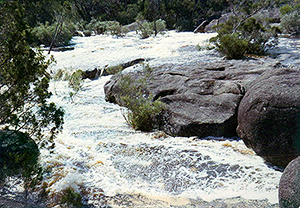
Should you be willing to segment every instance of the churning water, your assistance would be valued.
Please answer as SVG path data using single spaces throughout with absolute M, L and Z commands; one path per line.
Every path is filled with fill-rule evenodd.
M 145 133 L 133 130 L 126 122 L 123 116 L 126 109 L 110 103 L 105 102 L 103 86 L 111 78 L 108 76 L 92 81 L 85 79 L 81 91 L 71 99 L 69 95 L 70 89 L 66 81 L 51 81 L 51 90 L 54 96 L 50 99 L 65 109 L 65 122 L 63 131 L 56 140 L 56 146 L 54 154 L 42 153 L 42 161 L 44 165 L 51 168 L 52 172 L 48 180 L 51 192 L 58 192 L 67 187 L 71 187 L 78 191 L 86 191 L 90 201 L 96 203 L 103 194 L 115 199 L 122 198 L 123 205 L 131 205 L 133 198 L 143 204 L 143 199 L 150 199 L 165 205 L 184 205 L 191 199 L 213 200 L 219 198 L 227 198 L 240 196 L 247 199 L 267 199 L 272 203 L 278 203 L 277 195 L 279 180 L 282 173 L 267 166 L 262 159 L 244 145 L 242 141 L 232 140 L 225 138 L 196 138 L 170 137 L 161 132 Z M 189 32 L 181 33 L 170 31 L 163 35 L 153 38 L 142 40 L 134 33 L 130 33 L 124 38 L 114 38 L 110 36 L 77 37 L 73 39 L 76 48 L 72 51 L 58 52 L 52 52 L 57 62 L 50 67 L 53 72 L 63 68 L 70 70 L 78 69 L 89 70 L 103 67 L 107 64 L 111 66 L 139 58 L 148 59 L 150 66 L 167 63 L 183 64 L 193 60 L 203 62 L 221 59 L 214 51 L 199 51 L 196 46 L 205 46 L 209 38 L 216 34 L 194 34 Z M 123 198 L 119 196 L 133 196 Z M 118 205 L 118 201 L 113 204 Z

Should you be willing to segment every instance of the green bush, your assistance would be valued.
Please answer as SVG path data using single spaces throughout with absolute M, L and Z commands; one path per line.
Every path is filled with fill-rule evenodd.
M 289 5 L 285 5 L 281 7 L 280 6 L 280 11 L 281 15 L 285 15 L 290 13 L 295 9 L 291 8 L 293 7 Z
M 105 33 L 107 28 L 106 27 L 105 23 L 97 20 L 96 19 L 92 19 L 90 23 L 88 23 L 85 27 L 86 30 L 93 31 L 96 33 L 94 34 L 103 34 Z
M 153 23 L 146 21 L 145 21 L 141 24 L 140 24 L 137 30 L 137 32 L 143 40 L 144 39 L 149 38 L 153 33 L 154 35 L 154 32 L 153 27 L 154 29 Z
M 58 23 L 55 23 L 51 25 L 47 22 L 45 24 L 41 24 L 38 26 L 32 29 L 32 33 L 35 37 L 35 42 L 38 46 L 42 44 L 46 46 L 50 46 L 51 43 L 54 36 L 57 24 Z M 68 45 L 73 36 L 77 30 L 75 25 L 71 23 L 65 23 L 61 28 L 54 43 L 55 48 L 56 47 Z
M 84 36 L 89 37 L 92 35 L 92 31 L 88 30 L 84 30 L 83 32 Z
M 122 98 L 125 103 L 126 107 L 130 110 L 127 114 L 127 116 L 126 121 L 135 129 L 145 131 L 149 131 L 155 128 L 156 118 L 161 112 L 164 108 L 162 102 L 158 100 L 152 101 L 152 96 L 145 98 L 140 94 L 140 95 L 135 98 L 133 98 L 127 95 Z
M 137 86 L 129 75 L 120 75 L 121 77 L 119 84 L 120 89 L 123 95 L 121 98 L 123 105 L 129 109 L 126 116 L 125 114 L 124 116 L 128 124 L 129 124 L 135 129 L 145 131 L 149 131 L 153 129 L 157 128 L 160 123 L 159 118 L 160 113 L 164 110 L 165 106 L 161 101 L 157 100 L 153 101 L 153 96 L 147 93 L 146 78 L 149 78 L 149 73 L 150 75 L 152 71 L 149 66 L 145 66 L 145 78 L 141 78 Z
M 82 79 L 83 71 L 81 70 L 76 70 L 76 71 L 71 74 L 71 75 L 66 78 L 67 79 L 69 83 L 69 87 L 70 87 L 77 93 L 82 87 Z
M 165 21 L 161 19 L 160 19 L 156 21 L 156 25 L 157 33 L 164 34 L 166 30 L 166 21 Z
M 2 130 L 0 133 L 0 181 L 2 181 L 8 176 L 12 176 L 27 171 L 33 167 L 38 163 L 39 150 L 37 144 L 26 134 L 21 132 L 9 130 Z
M 82 196 L 78 193 L 77 193 L 71 188 L 69 187 L 67 188 L 61 192 L 61 196 L 60 203 L 62 207 L 67 207 L 65 208 L 74 207 L 78 208 L 83 207 L 82 198 Z
M 232 17 L 225 23 L 218 25 L 215 27 L 218 31 L 218 35 L 215 37 L 210 39 L 210 42 L 214 43 L 218 50 L 225 55 L 228 59 L 239 59 L 246 55 L 263 55 L 267 51 L 269 47 L 274 46 L 271 44 L 276 44 L 276 41 L 273 42 L 269 44 L 267 44 L 271 37 L 276 37 L 275 30 L 272 28 L 266 29 L 261 22 L 257 21 L 254 17 L 249 18 L 243 21 L 236 17 Z
M 248 43 L 247 41 L 239 39 L 238 35 L 234 34 L 233 35 L 229 34 L 226 34 L 221 37 L 219 41 L 220 41 L 218 46 L 220 51 L 224 54 L 225 54 L 228 59 L 238 59 L 243 57 L 247 49 Z
M 53 77 L 54 80 L 57 81 L 61 80 L 66 81 L 68 81 L 68 85 L 72 90 L 73 88 L 73 92 L 69 92 L 71 93 L 69 94 L 71 99 L 81 90 L 83 81 L 82 79 L 83 75 L 83 71 L 79 69 L 71 73 L 69 72 L 70 70 L 63 69 L 59 69 Z
M 122 26 L 119 22 L 115 21 L 99 21 L 95 19 L 92 19 L 90 23 L 85 26 L 86 30 L 94 31 L 96 35 L 97 34 L 106 34 L 104 33 L 110 34 L 114 36 L 121 37 L 125 36 L 128 32 L 127 28 L 122 27 Z
M 298 11 L 296 11 L 283 15 L 283 17 L 281 19 L 281 25 L 282 27 L 287 33 L 295 35 L 299 35 L 300 33 L 300 15 Z
M 141 39 L 145 39 L 149 37 L 153 34 L 155 33 L 155 29 L 154 22 L 149 22 L 145 20 L 140 20 L 138 19 L 139 27 L 138 25 L 137 33 L 140 35 Z M 156 21 L 156 29 L 157 34 L 164 34 L 164 33 L 166 30 L 166 22 L 164 20 L 160 19 Z M 143 18 L 139 16 L 138 18 L 139 18 Z
M 11 176 L 16 176 L 20 177 L 23 181 L 24 195 L 26 204 L 29 195 L 32 191 L 36 191 L 38 185 L 42 182 L 43 178 L 43 170 L 40 165 L 38 161 L 39 154 L 39 150 L 37 144 L 26 134 L 18 131 L 6 130 L 1 130 L 0 133 L 0 186 L 2 186 L 6 179 Z
M 120 24 L 119 22 L 113 21 L 114 22 L 110 22 L 110 24 L 108 24 L 107 30 L 112 36 L 123 37 L 129 32 L 129 30 L 121 25 Z
M 116 74 L 124 69 L 123 68 L 121 65 L 117 65 L 115 66 L 108 67 L 104 70 L 106 70 L 106 72 L 110 75 Z

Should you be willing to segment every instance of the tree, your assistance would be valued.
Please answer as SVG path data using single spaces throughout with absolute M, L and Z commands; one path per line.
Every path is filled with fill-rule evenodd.
M 153 23 L 155 35 L 156 36 L 158 32 L 157 33 L 156 21 L 160 18 L 161 14 L 161 1 L 159 0 L 149 0 L 145 2 L 145 7 L 144 14 L 145 12 L 145 17 L 151 21 L 153 21 L 154 25 Z
M 1 4 L 0 13 L 0 104 L 0 128 L 3 128 L 26 132 L 31 137 L 42 147 L 54 147 L 54 141 L 55 136 L 62 128 L 64 111 L 53 103 L 48 103 L 51 94 L 48 90 L 50 76 L 46 70 L 53 59 L 47 61 L 40 50 L 31 48 L 27 42 L 31 37 L 28 25 L 24 20 L 25 18 L 24 9 L 19 0 L 8 0 Z

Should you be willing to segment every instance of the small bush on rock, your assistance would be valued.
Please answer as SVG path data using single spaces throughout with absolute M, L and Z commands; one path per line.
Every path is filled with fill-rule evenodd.
M 83 32 L 84 36 L 89 37 L 92 35 L 92 31 L 88 30 L 84 30 Z
M 112 36 L 123 37 L 129 32 L 129 29 L 121 26 L 119 22 L 114 21 L 107 27 L 107 31 L 109 31 Z
M 92 31 L 96 34 L 103 34 L 107 33 L 108 34 L 119 37 L 123 37 L 129 32 L 127 28 L 123 27 L 119 22 L 115 21 L 101 21 L 94 19 L 90 21 L 90 23 L 86 25 L 86 30 Z
M 120 89 L 124 95 L 121 99 L 125 107 L 126 107 L 130 110 L 124 116 L 127 122 L 135 129 L 145 131 L 149 131 L 156 128 L 159 123 L 158 118 L 160 114 L 164 109 L 164 103 L 158 100 L 153 101 L 153 96 L 148 94 L 145 86 L 146 80 L 143 79 L 139 80 L 140 86 L 132 85 L 133 81 L 129 75 L 121 75 L 120 85 Z M 146 74 L 150 73 L 148 70 Z
M 111 66 L 106 68 L 105 71 L 110 75 L 116 74 L 124 69 L 123 68 L 121 65 L 117 65 L 115 66 Z
M 39 151 L 37 144 L 31 139 L 28 135 L 21 132 L 9 130 L 2 130 L 0 133 L 0 181 L 5 179 L 6 176 L 11 176 L 16 175 L 36 165 L 38 161 Z
M 129 124 L 135 129 L 145 131 L 149 131 L 155 128 L 155 117 L 158 116 L 163 109 L 163 104 L 161 101 L 157 100 L 153 102 L 152 101 L 152 96 L 145 98 L 141 96 L 135 97 L 137 98 L 132 98 L 129 96 L 125 96 L 124 95 L 123 100 L 125 102 L 126 106 L 130 111 L 127 113 L 127 117 L 126 119 Z
M 145 20 L 138 20 L 139 24 L 139 26 L 137 30 L 137 33 L 140 35 L 141 39 L 145 39 L 149 37 L 153 34 L 155 33 L 155 28 L 156 26 L 156 30 L 157 34 L 164 34 L 164 33 L 166 30 L 166 22 L 164 20 L 160 19 L 158 20 L 157 20 L 155 25 L 154 26 L 154 22 L 149 22 Z
M 157 33 L 164 34 L 166 30 L 166 21 L 165 21 L 161 19 L 160 19 L 156 21 L 156 27 Z

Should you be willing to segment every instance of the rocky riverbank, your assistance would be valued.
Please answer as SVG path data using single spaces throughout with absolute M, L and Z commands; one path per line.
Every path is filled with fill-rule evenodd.
M 165 208 L 169 207 L 180 208 L 187 208 L 191 207 L 200 208 L 214 208 L 218 207 L 223 208 L 233 208 L 237 207 L 242 208 L 279 208 L 279 204 L 272 204 L 267 200 L 260 200 L 246 199 L 239 197 L 223 199 L 217 199 L 210 202 L 199 199 L 185 199 L 181 200 L 168 198 L 154 199 L 148 198 L 138 195 L 119 195 L 109 198 L 105 198 L 106 202 L 101 203 L 94 203 L 100 205 L 100 207 L 112 208 L 117 207 L 136 207 L 159 208 Z M 45 205 L 29 204 L 26 206 L 24 202 L 15 200 L 5 197 L 0 196 L 0 207 L 5 208 L 23 208 L 27 207 L 36 208 L 43 208 L 50 207 Z M 83 207 L 89 208 L 93 208 L 98 206 L 91 205 L 87 205 Z
M 153 95 L 153 101 L 160 99 L 166 106 L 161 119 L 163 124 L 158 127 L 168 134 L 174 136 L 195 136 L 202 138 L 209 136 L 222 137 L 230 137 L 239 136 L 244 140 L 247 146 L 252 148 L 267 161 L 276 165 L 285 166 L 298 155 L 297 124 L 299 116 L 300 97 L 297 93 L 300 89 L 300 84 L 297 77 L 300 76 L 300 72 L 295 69 L 287 69 L 274 59 L 253 59 L 223 61 L 204 63 L 188 63 L 183 65 L 167 64 L 153 68 L 150 72 L 143 70 L 123 73 L 132 80 L 129 87 L 134 86 L 141 89 L 145 96 Z M 122 91 L 122 80 L 125 75 L 121 76 L 117 74 L 110 79 L 104 86 L 107 101 L 126 106 L 122 98 L 127 92 Z M 131 97 L 135 96 L 135 91 L 131 91 Z

